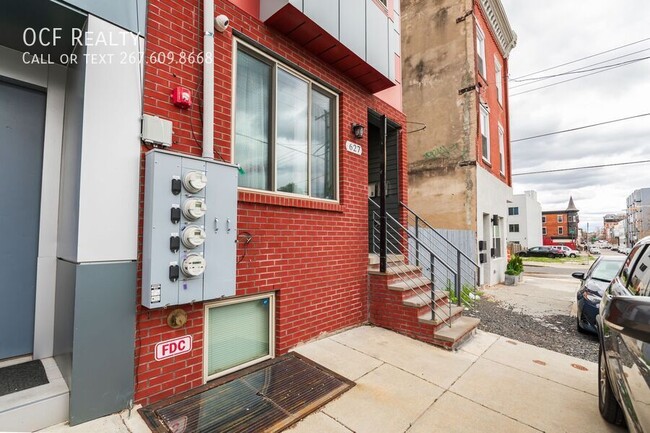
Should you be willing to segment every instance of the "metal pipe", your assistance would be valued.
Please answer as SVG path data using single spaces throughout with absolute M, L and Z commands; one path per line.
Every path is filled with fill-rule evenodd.
M 202 157 L 207 158 L 214 159 L 214 65 L 213 61 L 214 57 L 214 4 L 213 0 L 204 0 L 203 15 L 203 29 L 204 33 L 203 56 L 203 121 L 202 144 Z
M 380 186 L 379 190 L 380 198 L 380 272 L 386 272 L 387 266 L 387 251 L 386 238 L 387 234 L 386 209 L 386 193 L 385 189 L 386 185 L 386 151 L 387 129 L 387 120 L 386 116 L 381 116 L 381 123 L 380 140 L 381 150 L 380 173 Z

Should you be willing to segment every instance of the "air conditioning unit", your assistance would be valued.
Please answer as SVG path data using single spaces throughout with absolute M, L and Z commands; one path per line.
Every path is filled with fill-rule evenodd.
M 479 262 L 482 264 L 487 262 L 487 258 L 485 253 L 480 253 L 479 256 Z
M 485 251 L 486 249 L 486 242 L 481 240 L 480 242 L 479 240 L 479 251 Z

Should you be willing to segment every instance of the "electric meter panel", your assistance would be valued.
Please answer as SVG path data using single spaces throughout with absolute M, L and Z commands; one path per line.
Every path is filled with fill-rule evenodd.
M 159 308 L 235 295 L 237 177 L 237 166 L 204 159 L 154 149 L 146 155 L 144 226 L 143 238 L 142 305 L 148 308 Z

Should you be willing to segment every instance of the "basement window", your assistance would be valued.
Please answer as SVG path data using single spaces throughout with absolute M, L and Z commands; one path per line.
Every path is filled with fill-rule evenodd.
M 204 381 L 210 380 L 274 357 L 274 294 L 265 294 L 252 297 L 242 298 L 205 305 L 205 312 Z

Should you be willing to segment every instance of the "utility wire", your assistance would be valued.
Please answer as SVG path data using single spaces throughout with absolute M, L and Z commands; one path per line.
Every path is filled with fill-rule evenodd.
M 650 40 L 650 38 L 645 38 L 640 40 L 620 46 L 601 52 L 581 58 L 568 62 L 544 69 L 535 72 L 529 73 L 512 79 L 510 80 L 515 80 L 531 76 L 539 73 L 544 72 L 574 63 L 591 58 L 614 51 L 646 41 Z
M 639 164 L 650 163 L 650 159 L 646 160 L 634 161 L 625 162 L 605 164 L 599 165 L 585 166 L 556 169 L 536 171 L 517 173 L 513 173 L 512 176 L 519 176 L 551 173 L 569 171 L 589 169 L 609 167 L 631 165 L 635 164 Z
M 598 70 L 594 72 L 570 79 L 557 82 L 543 86 L 523 91 L 509 95 L 512 97 L 528 93 L 550 87 L 564 83 L 587 77 L 593 75 L 604 72 L 621 67 L 644 60 L 649 59 L 650 57 L 645 57 L 643 58 L 635 59 L 621 64 L 604 69 Z
M 552 75 L 537 77 L 520 79 L 514 80 L 510 80 L 519 83 L 524 83 L 519 85 L 508 87 L 512 90 L 521 87 L 531 85 L 544 80 L 561 76 L 581 73 L 585 72 L 589 72 L 593 70 L 606 68 L 611 66 L 615 66 L 614 64 L 606 65 L 598 68 L 592 69 L 586 69 L 594 66 L 599 65 L 640 53 L 646 51 L 650 50 L 650 48 L 646 48 L 631 53 L 598 62 L 575 69 L 560 73 Z
M 606 121 L 574 128 L 552 132 L 542 134 L 509 141 L 512 143 L 522 141 L 554 135 L 569 132 L 590 128 L 603 125 L 609 124 L 642 117 L 650 115 L 650 113 L 645 113 L 637 115 L 623 118 Z

